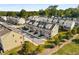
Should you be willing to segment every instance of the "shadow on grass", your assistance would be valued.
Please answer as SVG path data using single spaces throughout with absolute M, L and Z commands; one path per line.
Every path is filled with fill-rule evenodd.
M 48 45 L 44 45 L 44 48 L 54 48 L 56 46 L 54 45 L 50 45 L 52 44 Z
M 79 44 L 79 39 L 75 39 L 71 41 L 75 43 L 78 44 Z

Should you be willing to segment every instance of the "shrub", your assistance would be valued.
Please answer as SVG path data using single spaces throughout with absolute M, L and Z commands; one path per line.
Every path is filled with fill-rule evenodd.
M 75 39 L 71 41 L 75 42 L 77 44 L 79 44 L 79 39 Z
M 25 41 L 24 45 L 23 43 L 22 49 L 17 53 L 21 54 L 26 55 L 32 54 L 36 47 L 37 46 L 35 46 L 31 43 L 27 41 Z
M 43 51 L 44 47 L 41 45 L 37 46 L 37 47 L 33 52 L 33 54 L 41 53 Z

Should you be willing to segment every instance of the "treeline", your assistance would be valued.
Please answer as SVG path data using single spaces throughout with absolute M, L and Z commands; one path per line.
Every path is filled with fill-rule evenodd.
M 10 11 L 4 12 L 6 11 L 0 11 L 0 16 L 15 16 L 27 18 L 27 17 L 32 16 L 38 15 L 41 16 L 48 16 L 49 17 L 54 16 L 67 17 L 79 17 L 79 6 L 75 8 L 69 8 L 64 10 L 62 9 L 57 10 L 59 9 L 57 9 L 58 5 L 52 5 L 50 6 L 44 10 L 42 9 L 38 11 L 27 11 L 23 9 L 19 12 L 15 11 L 17 12 Z
M 26 18 L 30 16 L 33 16 L 38 15 L 38 11 L 27 11 L 23 9 L 19 12 L 9 11 L 0 11 L 0 16 L 11 16 L 18 17 L 16 16 L 21 17 L 22 17 Z

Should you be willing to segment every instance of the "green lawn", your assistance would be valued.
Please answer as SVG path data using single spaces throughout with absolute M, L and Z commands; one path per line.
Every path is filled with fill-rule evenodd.
M 79 55 L 79 44 L 73 43 L 72 43 L 65 45 L 65 46 L 55 53 L 53 54 L 56 55 Z

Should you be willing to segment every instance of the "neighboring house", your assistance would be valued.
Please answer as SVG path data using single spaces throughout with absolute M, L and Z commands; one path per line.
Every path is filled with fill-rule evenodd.
M 52 37 L 59 33 L 58 30 L 59 32 L 59 25 L 57 23 L 53 28 L 51 32 L 51 37 Z
M 48 21 L 48 17 L 44 16 L 45 17 L 37 16 L 32 16 L 28 17 L 29 20 L 33 20 L 38 21 L 47 22 Z
M 47 17 L 34 16 L 32 17 L 33 16 L 29 17 L 25 24 L 25 28 L 24 26 L 23 32 L 26 33 L 25 36 L 27 38 L 29 37 L 27 37 L 28 35 L 31 39 L 29 40 L 36 41 L 34 42 L 39 41 L 36 43 L 41 42 L 38 44 L 42 43 L 42 41 L 41 43 L 42 39 L 47 39 L 56 35 L 57 33 L 58 35 L 59 27 L 61 28 L 59 29 L 72 30 L 74 28 L 75 24 L 76 23 L 72 20 L 71 19 L 71 18 L 58 17 L 54 17 L 52 16 L 51 18 Z M 37 39 L 36 40 L 36 38 L 37 38 Z
M 18 20 L 16 20 L 20 18 L 10 17 L 12 16 L 7 16 L 7 21 L 6 22 L 14 25 L 18 23 Z
M 29 17 L 30 19 L 25 22 L 28 23 L 29 22 L 29 24 L 33 25 L 32 24 L 34 25 L 37 26 L 39 22 L 51 23 L 51 24 L 59 24 L 61 28 L 62 25 L 63 29 L 66 29 L 66 30 L 72 30 L 74 27 L 76 23 L 78 26 L 79 23 L 78 20 L 75 20 L 74 22 L 73 18 L 69 18 L 69 17 L 55 17 L 53 16 L 51 18 L 48 18 L 48 17 L 40 17 L 40 16 L 34 16 L 32 17 L 33 16 Z M 33 20 L 34 24 L 32 23 Z M 33 19 L 32 18 L 33 18 Z M 30 21 L 30 22 L 29 22 Z M 41 25 L 42 26 L 42 25 Z
M 29 20 L 26 21 L 26 26 L 24 26 L 28 29 L 27 32 L 30 33 L 30 32 L 37 37 L 44 37 L 48 38 L 56 35 L 57 34 L 58 34 L 59 25 L 51 23 L 49 23 L 41 21 Z
M 53 22 L 53 18 L 48 18 L 48 22 L 51 23 Z
M 28 17 L 28 20 L 34 20 L 38 21 L 39 16 L 32 16 Z
M 33 16 L 29 16 L 31 17 L 28 17 L 28 19 L 33 19 Z
M 13 25 L 18 24 L 24 24 L 25 23 L 25 19 L 24 18 L 14 17 L 7 17 L 7 22 L 11 24 L 15 24 Z
M 54 24 L 58 23 L 59 18 L 58 20 L 58 18 L 54 18 L 53 21 Z
M 35 44 L 35 45 L 44 44 L 46 40 L 47 39 L 56 35 L 57 33 L 58 35 L 59 25 L 57 24 L 52 24 L 54 23 L 40 21 L 35 20 L 31 19 L 33 20 L 27 20 L 25 25 L 22 30 L 23 32 L 24 34 L 25 32 L 24 38 L 25 36 L 25 40 L 27 40 Z
M 7 17 L 5 16 L 0 16 L 0 21 L 4 22 L 7 21 Z
M 73 29 L 75 25 L 75 21 L 71 20 L 66 20 L 63 25 L 63 28 L 66 30 L 72 30 Z
M 7 51 L 8 51 L 15 48 L 20 46 L 24 43 L 24 39 L 23 35 L 17 33 L 6 28 L 0 25 L 0 50 L 4 52 Z
M 63 26 L 63 25 L 65 21 L 66 20 L 59 20 L 59 25 L 62 26 Z
M 18 24 L 25 24 L 25 19 L 24 18 L 19 18 L 18 21 L 17 25 Z
M 79 19 L 77 18 L 73 18 L 74 22 L 75 20 L 75 25 L 79 26 Z

